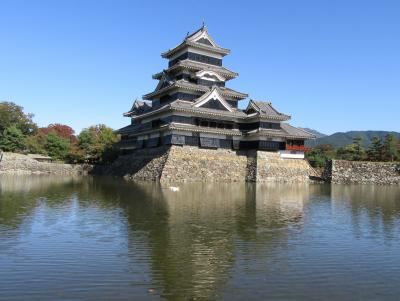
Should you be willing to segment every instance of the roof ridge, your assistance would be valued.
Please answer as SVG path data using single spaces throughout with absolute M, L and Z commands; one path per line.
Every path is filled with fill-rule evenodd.
M 195 31 L 191 34 L 189 34 L 189 31 L 187 34 L 185 38 L 184 37 L 184 41 L 185 41 L 192 37 L 196 34 L 201 31 L 207 31 L 207 29 L 205 25 L 203 23 L 202 27 L 201 27 Z

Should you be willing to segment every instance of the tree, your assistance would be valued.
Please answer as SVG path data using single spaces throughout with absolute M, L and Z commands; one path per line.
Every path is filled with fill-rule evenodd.
M 70 147 L 69 152 L 67 157 L 67 161 L 71 163 L 81 163 L 85 161 L 85 151 L 79 147 L 76 143 L 74 143 L 70 145 Z
M 83 130 L 78 137 L 78 145 L 85 153 L 86 160 L 92 162 L 108 161 L 112 159 L 115 152 L 114 144 L 119 141 L 119 136 L 115 134 L 112 129 L 102 124 L 96 125 Z
M 28 152 L 38 154 L 47 155 L 47 150 L 45 149 L 45 145 L 47 136 L 46 136 L 42 133 L 38 132 L 37 134 L 26 137 L 26 147 Z
M 47 135 L 45 143 L 45 148 L 49 156 L 50 156 L 54 159 L 59 160 L 64 160 L 67 158 L 69 151 L 70 146 L 70 142 L 60 137 L 56 134 L 53 132 L 51 132 Z
M 387 161 L 394 161 L 398 159 L 399 157 L 399 153 L 398 151 L 396 138 L 393 134 L 389 134 L 385 136 L 385 139 L 383 143 L 383 159 Z
M 380 138 L 376 136 L 375 135 L 372 139 L 371 143 L 367 151 L 367 159 L 371 161 L 382 161 L 382 143 Z
M 14 152 L 21 151 L 25 150 L 26 144 L 25 137 L 20 129 L 19 129 L 15 126 L 11 125 L 13 126 L 10 126 L 5 129 L 0 137 L 0 149 L 4 150 L 5 151 Z
M 42 132 L 46 135 L 47 135 L 51 132 L 55 132 L 58 136 L 71 142 L 75 142 L 76 140 L 75 133 L 73 129 L 70 126 L 56 123 L 55 124 L 51 124 L 46 127 L 38 129 Z
M 365 157 L 365 153 L 364 149 L 362 145 L 362 138 L 360 137 L 354 137 L 353 139 L 354 151 L 353 160 L 358 161 L 360 161 L 364 159 Z
M 396 139 L 398 140 L 397 143 L 397 148 L 399 155 L 400 153 L 400 139 Z M 398 160 L 400 160 L 400 156 L 398 156 Z
M 337 152 L 337 158 L 340 159 L 344 160 L 353 161 L 355 157 L 356 149 L 355 145 L 354 144 L 350 144 L 346 146 L 338 149 Z
M 336 151 L 335 149 L 332 145 L 328 144 L 322 144 L 324 145 L 319 145 L 308 152 L 306 152 L 306 157 L 309 161 L 312 166 L 315 167 L 325 167 L 328 161 L 336 157 Z
M 18 129 L 25 135 L 29 135 L 35 133 L 37 129 L 37 125 L 32 121 L 33 114 L 25 114 L 23 111 L 23 107 L 17 105 L 11 102 L 0 102 L 0 133 L 3 133 L 3 131 L 11 126 L 14 126 Z

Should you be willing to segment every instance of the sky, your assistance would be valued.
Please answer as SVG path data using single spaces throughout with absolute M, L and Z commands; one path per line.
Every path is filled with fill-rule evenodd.
M 251 99 L 271 101 L 276 109 L 292 116 L 292 125 L 312 128 L 327 134 L 352 130 L 383 130 L 400 131 L 400 1 L 305 0 L 255 1 L 124 1 L 120 0 L 100 1 L 78 0 L 38 1 L 0 0 L 0 101 L 12 101 L 24 107 L 26 112 L 35 114 L 34 120 L 40 127 L 53 123 L 62 123 L 72 126 L 76 132 L 92 125 L 102 123 L 116 129 L 129 124 L 129 120 L 121 115 L 129 110 L 134 100 L 153 90 L 158 83 L 151 76 L 167 67 L 167 62 L 159 54 L 180 43 L 187 33 L 197 30 L 204 21 L 213 39 L 222 47 L 231 49 L 231 54 L 224 58 L 224 66 L 239 73 L 239 77 L 227 83 L 228 87 L 247 93 Z M 248 100 L 243 100 L 240 106 L 244 108 Z

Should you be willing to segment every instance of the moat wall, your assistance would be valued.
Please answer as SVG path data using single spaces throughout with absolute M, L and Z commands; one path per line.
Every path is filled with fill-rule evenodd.
M 158 148 L 144 149 L 138 150 L 131 154 L 121 156 L 111 164 L 107 166 L 97 166 L 93 171 L 94 174 L 108 175 L 122 177 L 132 180 L 155 181 L 160 179 L 171 148 L 165 147 L 160 147 Z
M 312 170 L 307 161 L 295 159 L 284 159 L 280 158 L 279 154 L 260 151 L 238 151 L 222 149 L 200 149 L 196 147 L 186 146 L 171 146 L 168 147 L 138 150 L 131 154 L 119 157 L 113 164 L 101 170 L 101 173 L 110 175 L 121 176 L 133 180 L 159 180 L 163 182 L 240 182 L 248 181 L 261 182 L 307 182 L 312 174 Z
M 257 151 L 257 174 L 256 176 L 257 182 L 305 182 L 309 181 L 310 177 L 314 176 L 314 171 L 306 160 L 296 159 L 285 159 L 281 158 L 279 154 L 270 152 Z
M 22 154 L 12 153 L 5 152 L 0 163 L 0 174 L 19 174 L 28 175 L 32 174 L 39 175 L 83 175 L 88 174 L 92 167 L 88 165 L 78 165 L 72 164 L 54 163 L 40 162 L 27 156 Z
M 260 151 L 251 151 L 243 152 L 221 149 L 200 149 L 196 147 L 184 146 L 172 146 L 138 150 L 131 154 L 119 157 L 113 164 L 106 166 L 95 166 L 39 162 L 25 155 L 12 153 L 4 153 L 0 166 L 0 174 L 67 175 L 80 175 L 93 174 L 117 176 L 132 180 L 171 182 L 242 182 L 246 181 L 255 182 L 292 182 L 301 183 L 308 182 L 310 178 L 318 177 L 306 160 L 292 159 L 283 159 L 276 153 Z M 325 181 L 337 184 L 357 184 L 400 185 L 400 163 L 390 162 L 367 162 L 332 160 L 325 170 L 323 176 Z
M 374 162 L 356 161 L 332 160 L 325 171 L 324 178 L 329 182 L 337 184 L 367 184 L 390 185 L 400 184 L 400 163 L 392 162 Z
M 176 181 L 180 182 L 184 181 L 191 182 L 205 181 L 214 182 L 232 182 L 245 181 L 247 173 L 247 158 L 246 154 L 230 150 L 221 149 L 213 150 L 187 146 L 182 147 L 176 146 L 171 146 L 167 160 L 161 175 L 161 181 Z

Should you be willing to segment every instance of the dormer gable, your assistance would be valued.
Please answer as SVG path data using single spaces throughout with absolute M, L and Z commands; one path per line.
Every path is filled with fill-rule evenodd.
M 206 70 L 203 70 L 199 71 L 195 74 L 197 78 L 203 79 L 206 80 L 220 82 L 225 82 L 226 80 L 226 78 L 214 71 Z
M 187 41 L 195 42 L 214 47 L 219 47 L 212 38 L 209 34 L 207 28 L 204 26 L 191 35 L 186 38 Z
M 158 84 L 155 89 L 155 91 L 161 90 L 161 89 L 166 87 L 172 84 L 173 82 L 173 81 L 170 77 L 166 72 L 163 72 L 163 73 L 160 79 Z
M 233 109 L 220 92 L 220 90 L 218 87 L 214 87 L 212 90 L 206 93 L 197 99 L 193 105 L 193 107 L 202 107 L 220 110 L 226 110 L 233 113 Z

